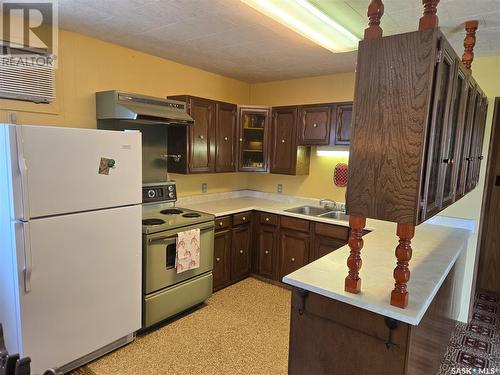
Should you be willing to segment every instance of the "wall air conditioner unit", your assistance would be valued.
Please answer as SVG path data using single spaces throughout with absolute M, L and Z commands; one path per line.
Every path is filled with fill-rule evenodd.
M 38 103 L 51 103 L 55 98 L 55 72 L 53 64 L 53 58 L 49 55 L 40 52 L 33 49 L 15 48 L 11 48 L 4 45 L 0 45 L 1 50 L 0 57 L 0 98 L 26 101 Z

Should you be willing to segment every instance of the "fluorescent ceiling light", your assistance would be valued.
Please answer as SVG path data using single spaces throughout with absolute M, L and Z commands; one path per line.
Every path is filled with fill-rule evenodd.
M 316 152 L 316 155 L 319 156 L 338 157 L 348 157 L 349 155 L 349 151 L 345 150 L 319 150 L 319 148 Z
M 307 0 L 241 0 L 241 1 L 262 13 L 268 16 L 321 46 L 333 52 L 345 52 L 357 49 L 359 38 L 348 30 L 321 11 Z

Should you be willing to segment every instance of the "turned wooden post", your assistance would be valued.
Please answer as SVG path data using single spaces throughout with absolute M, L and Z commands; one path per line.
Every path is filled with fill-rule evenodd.
M 382 0 L 372 0 L 368 7 L 367 15 L 369 19 L 369 24 L 368 22 L 369 27 L 365 29 L 364 34 L 364 39 L 367 40 L 382 37 L 383 30 L 380 26 L 380 21 L 384 13 L 384 6 Z
M 420 18 L 419 23 L 419 31 L 423 30 L 430 29 L 438 27 L 439 19 L 437 15 L 437 6 L 440 0 L 421 0 L 424 7 L 424 15 Z
M 360 252 L 363 246 L 363 240 L 362 238 L 363 230 L 366 224 L 366 218 L 352 215 L 349 216 L 350 233 L 348 243 L 350 250 L 350 254 L 348 258 L 347 263 L 349 270 L 348 275 L 345 279 L 345 291 L 356 294 L 361 291 L 361 280 L 359 276 L 359 270 L 361 269 L 362 263 Z
M 406 308 L 408 304 L 408 297 L 407 284 L 410 278 L 409 262 L 412 256 L 411 240 L 414 236 L 415 232 L 415 226 L 411 224 L 401 224 L 397 223 L 397 235 L 399 238 L 399 244 L 396 249 L 395 253 L 397 260 L 397 265 L 393 273 L 395 281 L 395 286 L 391 294 L 391 305 L 402 308 Z
M 471 66 L 474 56 L 473 50 L 476 42 L 476 31 L 478 27 L 478 21 L 474 20 L 475 21 L 468 21 L 465 25 L 466 35 L 464 39 L 464 52 L 462 57 L 462 61 L 466 68 L 470 70 Z

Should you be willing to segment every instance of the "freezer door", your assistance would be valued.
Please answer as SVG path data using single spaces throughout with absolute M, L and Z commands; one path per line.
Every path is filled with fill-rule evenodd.
M 126 207 L 31 220 L 28 224 L 30 248 L 29 259 L 25 259 L 26 251 L 18 253 L 18 266 L 20 270 L 30 269 L 29 292 L 26 292 L 25 274 L 21 271 L 19 279 L 21 323 L 23 355 L 32 358 L 32 373 L 43 373 L 44 369 L 67 364 L 139 329 L 141 320 L 141 206 Z
M 141 134 L 137 132 L 126 132 L 23 125 L 11 127 L 11 149 L 17 149 L 13 157 L 13 173 L 20 176 L 13 176 L 14 183 L 18 182 L 19 186 L 14 186 L 15 200 L 24 204 L 17 204 L 16 219 L 27 220 L 33 218 L 141 203 L 142 168 L 141 155 Z

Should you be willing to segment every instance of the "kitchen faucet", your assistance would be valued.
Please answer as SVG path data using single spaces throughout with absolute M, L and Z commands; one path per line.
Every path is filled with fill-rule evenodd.
M 338 209 L 337 202 L 333 200 L 325 198 L 324 198 L 320 200 L 319 204 L 325 208 L 326 209 L 336 210 Z

